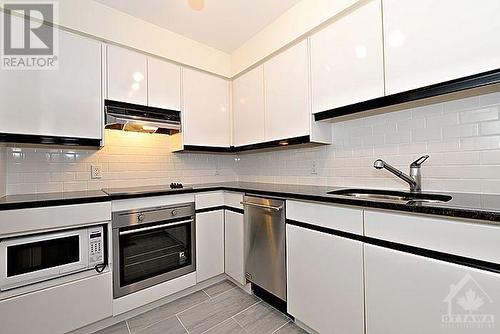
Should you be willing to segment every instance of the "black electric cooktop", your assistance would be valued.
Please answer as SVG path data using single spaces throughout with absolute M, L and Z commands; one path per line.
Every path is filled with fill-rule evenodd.
M 135 187 L 111 188 L 105 188 L 101 190 L 109 195 L 128 195 L 145 194 L 153 192 L 170 192 L 183 191 L 191 189 L 191 187 L 185 187 L 179 183 L 172 183 L 169 185 L 141 186 Z

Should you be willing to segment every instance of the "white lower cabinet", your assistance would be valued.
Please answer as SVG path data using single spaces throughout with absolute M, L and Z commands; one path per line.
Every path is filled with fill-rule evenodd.
M 363 247 L 361 242 L 335 236 L 328 234 L 291 225 L 287 225 L 287 284 L 288 312 L 301 322 L 318 332 L 324 334 L 328 333 L 359 334 L 364 333 L 363 269 Z
M 244 218 L 243 214 L 227 210 L 225 210 L 225 273 L 242 285 L 245 285 L 244 266 Z
M 197 283 L 224 273 L 224 221 L 223 210 L 216 210 L 218 211 L 213 211 L 196 214 L 196 261 Z
M 25 334 L 29 333 L 46 334 L 59 334 L 66 333 L 108 317 L 112 316 L 112 276 L 109 272 L 88 278 L 4 300 L 0 302 L 0 333 L 5 334 Z
M 490 328 L 500 316 L 500 274 L 489 272 L 372 245 L 365 245 L 366 309 L 366 334 L 412 334 L 431 333 L 435 334 L 460 333 L 498 333 L 498 329 Z

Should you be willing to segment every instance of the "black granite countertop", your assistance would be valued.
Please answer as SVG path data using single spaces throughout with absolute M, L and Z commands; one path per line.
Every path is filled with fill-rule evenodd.
M 225 182 L 223 183 L 212 183 L 188 185 L 182 189 L 170 189 L 168 185 L 163 186 L 146 187 L 130 189 L 124 188 L 122 192 L 116 191 L 110 195 L 102 191 L 71 192 L 25 195 L 11 195 L 0 198 L 0 210 L 5 210 L 75 204 L 101 202 L 114 200 L 156 196 L 162 195 L 203 192 L 208 191 L 225 190 L 265 196 L 271 196 L 284 198 L 322 202 L 398 211 L 437 215 L 460 218 L 472 219 L 500 223 L 500 195 L 477 194 L 467 193 L 445 193 L 454 197 L 447 203 L 403 203 L 394 201 L 351 198 L 343 196 L 326 194 L 329 192 L 343 188 L 336 187 L 276 184 L 247 182 Z

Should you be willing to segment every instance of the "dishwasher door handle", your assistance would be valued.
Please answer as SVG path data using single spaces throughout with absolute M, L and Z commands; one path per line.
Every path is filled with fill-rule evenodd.
M 274 210 L 279 211 L 283 209 L 283 206 L 272 206 L 260 204 L 249 202 L 243 201 L 239 204 L 245 205 L 257 207 L 261 208 Z

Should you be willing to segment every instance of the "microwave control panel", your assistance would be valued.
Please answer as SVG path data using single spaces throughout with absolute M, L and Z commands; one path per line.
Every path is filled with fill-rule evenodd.
M 103 226 L 88 229 L 89 245 L 89 268 L 93 267 L 104 262 L 104 249 L 103 230 Z

